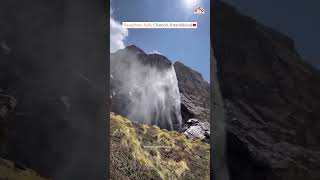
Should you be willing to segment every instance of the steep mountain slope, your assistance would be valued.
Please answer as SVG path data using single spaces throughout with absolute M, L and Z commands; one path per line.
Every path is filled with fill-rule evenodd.
M 7 160 L 1 159 L 0 160 L 0 179 L 5 180 L 46 180 L 46 178 L 40 177 L 37 173 L 30 169 L 28 169 L 22 166 Z
M 138 77 L 139 72 L 145 73 L 154 67 L 155 71 L 151 73 L 154 74 L 158 71 L 164 70 L 169 68 L 173 65 L 175 71 L 179 89 L 181 101 L 181 110 L 183 122 L 184 124 L 191 118 L 196 118 L 203 122 L 209 122 L 209 108 L 210 98 L 209 91 L 210 87 L 208 82 L 203 79 L 200 73 L 193 70 L 180 62 L 176 62 L 172 64 L 168 58 L 162 55 L 156 54 L 148 54 L 136 46 L 132 45 L 115 53 L 112 53 L 110 58 L 111 84 L 111 90 L 112 102 L 111 111 L 127 116 L 128 112 L 127 108 L 130 104 L 130 100 L 134 95 L 134 91 L 131 83 L 137 83 L 132 80 Z M 132 79 L 127 77 L 123 78 L 121 77 L 124 73 L 135 75 Z M 120 78 L 127 80 L 125 81 L 119 82 Z M 153 81 L 160 81 L 160 79 L 156 79 Z M 159 87 L 159 92 L 162 92 Z M 125 90 L 125 93 L 121 92 Z
M 213 4 L 213 38 L 214 52 L 218 62 L 219 80 L 226 110 L 228 152 L 231 178 L 236 179 L 254 180 L 259 179 L 284 179 L 297 180 L 306 179 L 310 180 L 319 179 L 320 175 L 320 135 L 319 131 L 320 125 L 320 77 L 319 73 L 303 61 L 294 48 L 294 42 L 286 36 L 258 23 L 253 19 L 239 14 L 234 8 L 216 0 Z
M 168 131 L 152 125 L 140 125 L 127 119 L 113 113 L 111 113 L 110 116 L 111 139 L 110 137 L 111 147 L 111 179 L 118 180 L 130 179 L 134 180 L 151 179 L 169 179 L 173 180 L 177 179 L 192 180 L 196 180 L 201 179 L 206 180 L 210 180 L 210 167 L 209 163 L 210 157 L 210 146 L 207 144 L 199 140 L 192 140 L 177 132 L 173 131 Z
M 180 62 L 175 62 L 174 65 L 177 76 L 179 89 L 181 97 L 182 105 L 182 111 L 183 119 L 187 120 L 191 118 L 196 118 L 200 120 L 200 121 L 204 121 L 209 122 L 210 116 L 210 93 L 209 95 L 210 86 L 208 82 L 203 79 L 201 73 L 197 72 L 186 66 Z
M 139 123 L 143 123 L 157 125 L 162 128 L 184 132 L 189 138 L 197 138 L 208 142 L 210 137 L 210 107 L 209 109 L 210 98 L 209 89 L 210 91 L 209 83 L 203 79 L 201 74 L 179 62 L 172 63 L 167 57 L 157 54 L 148 54 L 133 44 L 110 55 L 110 83 L 111 89 L 110 93 L 111 101 L 111 111 L 121 115 Z
M 209 112 L 209 84 L 202 78 L 200 74 L 179 62 L 172 64 L 170 60 L 163 55 L 155 54 L 148 54 L 136 46 L 132 45 L 111 54 L 110 62 L 110 83 L 111 111 L 110 118 L 111 136 L 110 140 L 111 146 L 111 179 L 192 179 L 196 180 L 201 179 L 210 179 L 210 145 L 200 140 L 207 138 L 206 133 L 210 135 Z M 181 111 L 183 123 L 185 129 L 177 128 L 171 129 L 160 122 L 167 119 L 160 119 L 156 120 L 159 116 L 148 115 L 153 111 L 156 113 L 163 111 L 163 106 L 153 106 L 159 103 L 171 108 L 170 101 L 170 93 L 176 94 L 169 89 L 173 86 L 177 86 L 178 95 L 181 100 Z M 143 111 L 144 118 L 148 117 L 151 121 L 142 121 L 136 116 L 132 116 L 132 109 L 134 113 L 140 113 Z M 158 94 L 163 95 L 164 101 L 158 99 Z M 136 106 L 140 107 L 140 102 L 143 108 L 134 109 Z M 169 83 L 173 79 L 179 83 Z M 193 117 L 192 123 L 186 122 Z M 166 78 L 168 74 L 173 76 L 170 78 Z M 134 119 L 127 118 L 131 116 L 136 118 Z M 163 129 L 157 127 L 161 125 Z M 181 132 L 187 129 L 184 133 Z

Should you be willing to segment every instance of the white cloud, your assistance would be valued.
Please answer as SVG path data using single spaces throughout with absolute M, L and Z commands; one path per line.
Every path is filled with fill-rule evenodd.
M 124 42 L 125 39 L 128 35 L 128 31 L 125 27 L 124 29 L 121 24 L 112 17 L 114 9 L 110 8 L 110 52 L 114 52 L 125 47 Z

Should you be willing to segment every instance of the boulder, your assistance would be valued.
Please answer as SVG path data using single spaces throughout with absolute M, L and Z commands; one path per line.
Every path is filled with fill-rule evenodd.
M 190 124 L 195 124 L 199 123 L 199 119 L 191 118 L 193 119 L 190 119 L 185 123 Z
M 200 127 L 202 126 L 192 126 L 188 128 L 184 133 L 187 137 L 192 138 L 196 138 L 201 139 L 201 140 L 205 138 L 205 131 Z
M 191 119 L 190 119 L 187 121 L 189 126 L 187 127 L 186 128 L 183 133 L 188 137 L 192 139 L 198 139 L 203 140 L 207 142 L 209 141 L 210 137 L 210 123 L 206 122 L 201 122 L 197 119 L 193 119 L 195 118 Z

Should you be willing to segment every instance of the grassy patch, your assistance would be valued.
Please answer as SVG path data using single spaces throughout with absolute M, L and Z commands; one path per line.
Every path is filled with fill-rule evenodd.
M 209 179 L 209 170 L 210 150 L 209 145 L 198 140 L 192 140 L 177 132 L 164 130 L 156 126 L 146 125 L 140 125 L 118 115 L 112 113 L 110 114 L 111 136 L 111 179 L 168 179 L 172 180 L 177 179 Z

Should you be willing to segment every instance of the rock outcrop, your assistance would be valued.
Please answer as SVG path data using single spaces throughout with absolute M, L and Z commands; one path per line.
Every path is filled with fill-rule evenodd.
M 202 75 L 198 72 L 188 67 L 180 62 L 175 62 L 174 65 L 177 76 L 179 89 L 181 98 L 181 112 L 182 118 L 185 124 L 184 129 L 184 134 L 190 138 L 197 138 L 209 143 L 210 135 L 210 84 L 202 78 Z
M 240 14 L 234 8 L 216 0 L 213 4 L 213 16 L 212 20 L 214 53 L 218 63 L 219 82 L 224 100 L 227 125 L 228 162 L 230 170 L 231 179 L 242 179 L 249 180 L 266 179 L 281 180 L 285 179 L 296 180 L 306 179 L 311 180 L 319 179 L 320 175 L 320 135 L 319 131 L 320 125 L 320 77 L 319 71 L 305 63 L 294 48 L 294 42 L 288 37 L 257 22 L 252 18 Z
M 185 122 L 192 118 L 196 118 L 203 122 L 209 122 L 210 116 L 210 93 L 209 95 L 210 88 L 210 84 L 202 78 L 202 75 L 198 72 L 186 66 L 180 62 L 175 62 L 174 65 L 177 76 L 179 89 L 181 97 L 181 101 L 182 105 L 181 104 L 182 117 Z
M 193 119 L 189 119 L 186 124 L 187 127 L 185 131 L 184 130 L 184 134 L 188 137 L 195 139 L 195 138 L 203 140 L 207 140 L 210 139 L 210 123 L 208 122 L 199 122 L 199 120 L 197 119 L 191 118 Z

